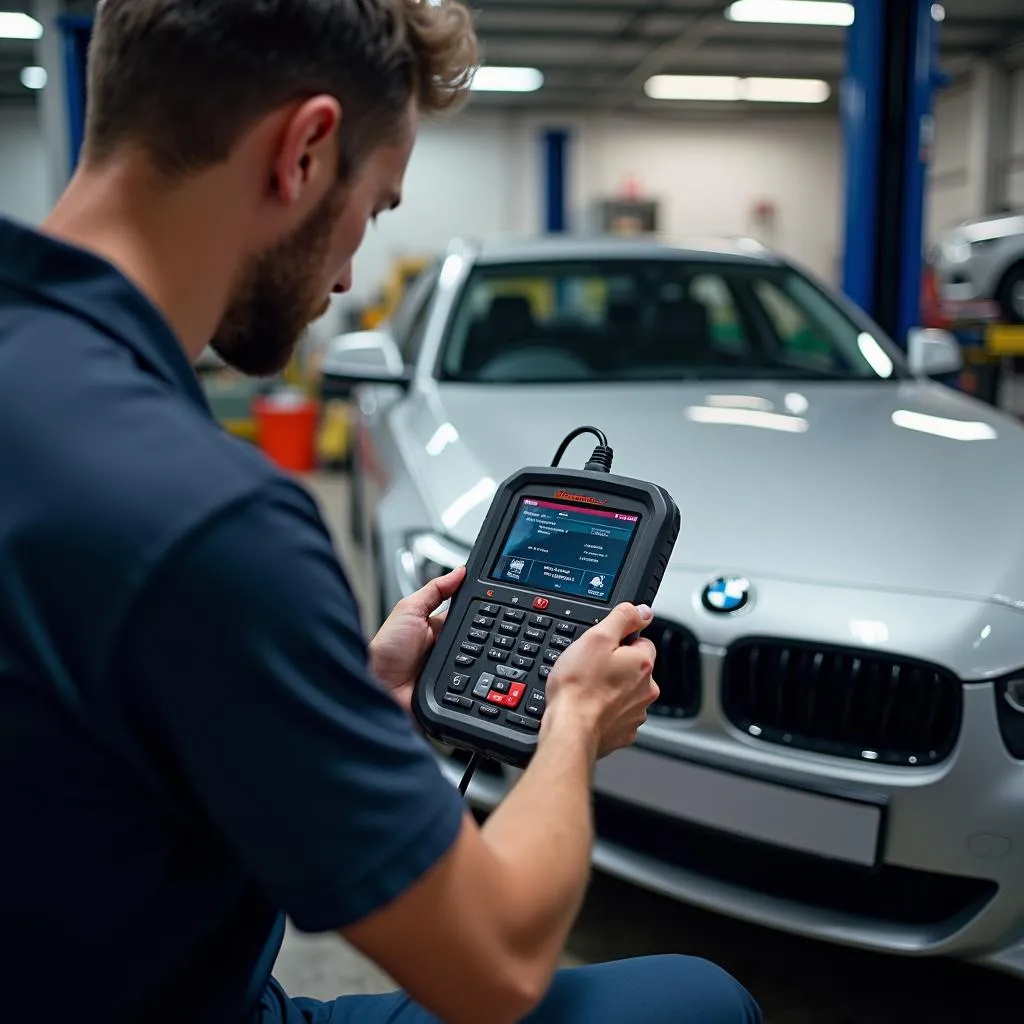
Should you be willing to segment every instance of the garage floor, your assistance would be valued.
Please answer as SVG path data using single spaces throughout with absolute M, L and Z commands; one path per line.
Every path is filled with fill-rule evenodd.
M 907 1024 L 915 1020 L 932 1024 L 986 1024 L 1020 1019 L 1024 996 L 1024 982 L 959 964 L 884 958 L 799 939 L 729 920 L 673 902 L 596 874 L 583 914 L 569 943 L 566 963 L 598 961 L 655 953 L 676 952 L 707 957 L 733 972 L 754 994 L 763 1007 L 768 1024 Z M 311 938 L 293 933 L 288 935 L 275 975 L 291 994 L 328 998 L 347 993 L 387 991 L 394 987 L 382 974 L 334 937 Z M 369 600 L 360 558 L 350 547 L 344 519 L 348 505 L 345 479 L 337 477 L 313 477 L 308 482 L 335 533 L 342 558 L 361 600 Z

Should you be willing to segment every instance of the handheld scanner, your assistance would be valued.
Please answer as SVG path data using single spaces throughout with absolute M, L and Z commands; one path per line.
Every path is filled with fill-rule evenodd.
M 658 485 L 610 474 L 557 468 L 526 468 L 507 479 L 498 489 L 468 560 L 466 581 L 452 600 L 447 619 L 413 692 L 413 712 L 423 731 L 437 742 L 523 768 L 534 752 L 546 703 L 546 681 L 562 652 L 620 603 L 653 604 L 680 530 L 680 512 L 670 494 Z

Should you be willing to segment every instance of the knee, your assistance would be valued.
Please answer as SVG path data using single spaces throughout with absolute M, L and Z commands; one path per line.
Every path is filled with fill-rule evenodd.
M 682 1012 L 678 1018 L 680 1024 L 741 1024 L 763 1024 L 761 1010 L 748 991 L 730 974 L 715 964 L 703 959 L 681 956 L 664 957 L 666 969 L 674 975 L 676 990 L 681 994 L 678 1003 Z

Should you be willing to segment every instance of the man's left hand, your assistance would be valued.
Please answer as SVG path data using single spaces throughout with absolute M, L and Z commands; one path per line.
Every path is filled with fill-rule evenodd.
M 452 572 L 429 583 L 424 587 L 398 603 L 369 645 L 370 667 L 374 675 L 405 710 L 410 711 L 413 687 L 445 621 L 446 613 L 436 614 L 439 608 L 458 591 L 465 577 L 465 567 L 459 567 Z

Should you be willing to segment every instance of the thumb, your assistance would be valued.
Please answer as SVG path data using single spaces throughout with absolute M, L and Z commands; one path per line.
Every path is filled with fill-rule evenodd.
M 465 566 L 459 566 L 446 575 L 431 581 L 410 597 L 410 601 L 416 605 L 417 609 L 428 615 L 432 613 L 457 592 L 465 577 L 466 571 Z
M 617 643 L 636 633 L 640 632 L 648 626 L 653 619 L 652 609 L 646 605 L 638 606 L 628 603 L 624 603 L 615 607 L 611 612 L 597 628 L 611 636 Z

